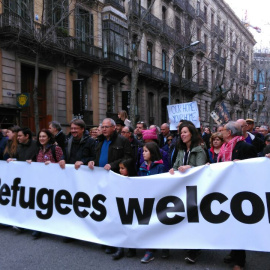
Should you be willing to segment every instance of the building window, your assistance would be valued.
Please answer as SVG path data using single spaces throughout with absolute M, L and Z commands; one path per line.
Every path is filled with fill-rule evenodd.
M 179 17 L 175 17 L 175 28 L 177 33 L 181 33 L 181 21 Z
M 162 19 L 163 23 L 166 23 L 166 13 L 167 11 L 166 7 L 162 6 Z
M 5 1 L 1 1 L 3 5 L 4 13 L 14 13 L 19 16 L 23 18 L 28 21 L 34 17 L 33 14 L 33 1 L 31 0 L 16 0 L 18 1 L 12 0 L 3 0 Z
M 149 125 L 154 124 L 154 94 L 150 92 L 149 94 L 148 92 L 148 113 L 149 121 Z
M 162 63 L 163 77 L 166 78 L 166 51 L 164 50 L 162 50 Z
M 87 50 L 87 45 L 93 45 L 94 41 L 93 26 L 94 22 L 93 21 L 93 14 L 92 14 L 87 11 L 80 8 L 77 9 L 76 26 L 76 36 L 79 40 L 81 42 L 81 46 L 84 52 L 85 51 Z
M 114 111 L 115 113 L 115 98 L 116 100 L 115 86 L 113 84 L 109 84 L 111 85 L 108 85 L 107 90 L 107 112 L 113 113 Z
M 200 0 L 197 0 L 197 16 L 201 15 L 200 14 Z
M 127 34 L 127 30 L 111 21 L 105 21 L 104 19 L 103 24 L 103 52 L 104 58 L 108 58 L 110 53 L 110 59 L 115 60 L 118 62 L 127 63 L 126 59 L 128 54 Z M 135 42 L 130 45 L 135 48 Z M 116 30 L 114 31 L 110 30 L 112 29 Z
M 153 47 L 152 43 L 148 42 L 147 43 L 147 63 L 150 65 L 152 65 L 152 51 Z
M 206 5 L 205 7 L 204 5 L 204 15 L 206 25 L 208 22 L 207 9 Z

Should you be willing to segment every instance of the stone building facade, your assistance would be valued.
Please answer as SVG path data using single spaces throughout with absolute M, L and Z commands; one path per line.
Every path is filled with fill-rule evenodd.
M 39 54 L 39 75 L 38 88 L 39 96 L 40 128 L 47 127 L 49 121 L 58 120 L 65 127 L 79 111 L 88 126 L 97 125 L 106 117 L 117 118 L 117 112 L 122 109 L 129 111 L 130 107 L 131 75 L 131 64 L 129 56 L 129 49 L 132 44 L 132 35 L 136 33 L 136 27 L 133 27 L 131 17 L 138 18 L 139 11 L 143 16 L 150 5 L 152 10 L 144 18 L 144 28 L 138 52 L 139 73 L 136 108 L 137 119 L 159 125 L 167 120 L 169 63 L 171 74 L 171 104 L 196 100 L 199 106 L 202 123 L 208 125 L 210 118 L 210 112 L 213 105 L 213 97 L 217 97 L 220 92 L 232 89 L 224 99 L 233 119 L 249 114 L 248 107 L 252 92 L 252 72 L 251 65 L 253 54 L 254 38 L 224 1 L 204 0 L 155 0 L 152 6 L 151 1 L 141 0 L 141 9 L 137 0 L 122 1 L 118 0 L 86 1 L 82 0 L 50 1 L 35 0 L 29 1 L 17 1 L 5 0 L 0 3 L 0 124 L 4 127 L 14 124 L 28 126 L 34 131 L 34 120 L 32 94 L 34 84 L 37 50 Z M 18 107 L 17 96 L 22 93 L 29 93 L 30 107 Z M 182 50 L 196 40 L 200 41 L 199 45 Z M 27 10 L 19 2 L 31 3 Z M 182 52 L 172 57 L 178 49 Z M 79 104 L 74 101 L 80 96 Z M 63 6 L 56 6 L 59 1 Z M 219 98 L 217 104 L 223 99 Z

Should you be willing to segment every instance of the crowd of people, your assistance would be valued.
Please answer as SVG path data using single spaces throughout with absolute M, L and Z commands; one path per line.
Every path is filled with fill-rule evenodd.
M 125 111 L 120 111 L 116 120 L 105 118 L 99 126 L 87 130 L 84 120 L 78 119 L 72 120 L 70 124 L 70 133 L 66 135 L 57 121 L 52 121 L 47 128 L 41 130 L 37 135 L 35 140 L 30 129 L 14 126 L 0 130 L 0 160 L 13 161 L 42 162 L 47 165 L 51 163 L 58 163 L 63 170 L 66 164 L 74 164 L 75 169 L 79 169 L 81 165 L 87 165 L 92 171 L 97 167 L 102 167 L 106 170 L 111 170 L 124 176 L 148 176 L 168 172 L 173 175 L 177 171 L 183 173 L 193 167 L 219 162 L 234 161 L 265 156 L 270 157 L 270 134 L 267 126 L 254 127 L 254 119 L 239 119 L 217 127 L 211 132 L 210 127 L 196 128 L 192 122 L 185 120 L 179 122 L 176 131 L 170 130 L 169 123 L 163 123 L 160 127 L 153 125 L 148 128 L 145 122 L 138 121 L 134 130 Z M 234 250 L 223 260 L 228 263 L 234 262 L 234 270 L 241 270 L 245 265 L 245 250 Z M 106 246 L 104 251 L 108 254 L 112 254 L 112 258 L 116 260 L 124 257 L 124 249 L 120 247 L 114 247 Z M 188 250 L 184 261 L 195 264 L 201 250 Z M 141 260 L 142 263 L 147 263 L 153 260 L 155 256 L 155 250 L 149 248 Z M 127 258 L 136 256 L 136 249 L 129 249 L 126 254 Z M 170 257 L 169 249 L 164 249 L 161 256 L 165 258 Z M 41 232 L 35 231 L 31 233 L 36 240 L 41 236 Z M 73 239 L 65 238 L 65 243 Z M 23 231 L 22 227 L 17 230 Z

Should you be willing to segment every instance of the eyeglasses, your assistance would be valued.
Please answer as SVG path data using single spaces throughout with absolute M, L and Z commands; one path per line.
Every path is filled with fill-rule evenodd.
M 110 126 L 101 126 L 101 129 L 107 129 L 111 127 L 112 127 L 112 125 Z
M 167 139 L 167 141 L 172 141 L 172 139 Z
M 137 124 L 144 124 L 146 122 L 140 121 L 138 121 Z

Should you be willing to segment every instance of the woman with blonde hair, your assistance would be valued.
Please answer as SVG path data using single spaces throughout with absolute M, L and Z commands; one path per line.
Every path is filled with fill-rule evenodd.
M 128 118 L 127 112 L 124 110 L 122 110 L 118 112 L 118 118 L 122 120 L 123 121 L 124 121 L 125 126 L 129 126 L 127 127 L 131 126 L 131 122 Z
M 3 153 L 3 160 L 6 160 L 10 158 L 16 158 L 17 152 L 18 143 L 17 139 L 17 135 L 18 131 L 20 128 L 19 126 L 14 126 L 7 129 L 7 133 L 8 141 Z

